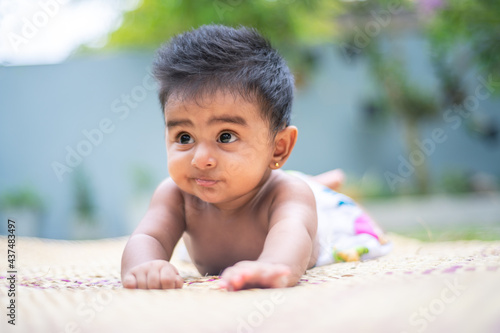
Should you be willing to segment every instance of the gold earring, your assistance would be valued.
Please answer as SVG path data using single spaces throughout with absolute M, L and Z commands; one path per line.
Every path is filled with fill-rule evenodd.
M 275 167 L 279 168 L 277 167 L 279 167 L 279 163 L 277 162 L 275 163 Z

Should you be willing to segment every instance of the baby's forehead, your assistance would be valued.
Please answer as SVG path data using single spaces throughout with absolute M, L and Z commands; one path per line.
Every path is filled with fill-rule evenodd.
M 229 88 L 213 90 L 208 88 L 202 89 L 201 88 L 197 90 L 175 91 L 170 95 L 166 103 L 167 105 L 171 105 L 175 107 L 182 105 L 190 105 L 195 104 L 199 106 L 210 105 L 214 103 L 237 103 L 242 102 L 258 104 L 257 98 L 249 94 L 242 94 L 238 89 L 229 89 Z
M 243 109 L 247 112 L 253 113 L 254 112 L 264 119 L 265 119 L 261 103 L 259 103 L 258 99 L 252 96 L 245 96 L 235 90 L 226 90 L 228 89 L 211 92 L 206 91 L 195 94 L 193 93 L 182 93 L 178 92 L 171 95 L 168 99 L 165 105 L 164 112 L 166 117 L 172 111 L 188 111 L 194 108 L 200 110 L 206 109 L 207 111 L 220 109 L 237 110 Z

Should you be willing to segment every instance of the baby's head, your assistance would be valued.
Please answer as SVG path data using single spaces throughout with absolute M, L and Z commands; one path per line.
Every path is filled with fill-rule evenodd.
M 297 128 L 289 125 L 293 95 L 293 77 L 282 57 L 255 30 L 244 28 L 235 29 L 223 26 L 205 26 L 177 36 L 159 50 L 154 66 L 154 73 L 160 84 L 159 94 L 166 125 L 166 143 L 169 175 L 180 189 L 210 203 L 231 205 L 247 198 L 269 179 L 272 170 L 281 167 L 291 153 L 297 137 Z
M 219 25 L 208 25 L 179 35 L 173 38 L 159 50 L 154 65 L 154 73 L 160 85 L 159 98 L 163 110 L 172 97 L 183 100 L 196 100 L 200 98 L 214 96 L 216 92 L 224 92 L 238 95 L 248 101 L 257 104 L 262 113 L 262 117 L 268 122 L 270 131 L 273 135 L 290 124 L 291 112 L 293 97 L 294 79 L 284 59 L 271 47 L 270 43 L 253 29 L 242 27 L 237 29 Z

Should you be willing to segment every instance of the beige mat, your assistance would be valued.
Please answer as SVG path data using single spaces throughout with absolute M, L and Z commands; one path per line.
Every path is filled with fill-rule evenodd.
M 16 255 L 17 280 L 15 286 L 16 299 L 9 296 L 7 249 L 7 238 L 0 235 L 0 332 L 308 332 L 500 332 L 500 242 L 465 241 L 434 243 L 425 243 L 395 235 L 390 235 L 395 245 L 392 254 L 379 259 L 363 262 L 334 264 L 309 270 L 295 288 L 268 290 L 255 289 L 233 293 L 218 289 L 216 276 L 199 277 L 192 264 L 173 259 L 185 281 L 183 290 L 150 291 L 122 289 L 120 281 L 120 259 L 126 238 L 91 241 L 59 241 L 30 238 L 17 238 Z M 15 326 L 8 324 L 9 302 L 15 300 Z

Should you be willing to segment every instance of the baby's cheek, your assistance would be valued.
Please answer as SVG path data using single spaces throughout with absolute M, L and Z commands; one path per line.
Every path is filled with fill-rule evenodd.
M 169 156 L 167 160 L 169 177 L 170 176 L 177 184 L 184 178 L 183 176 L 186 172 L 188 170 L 184 165 L 184 159 L 179 158 L 179 157 L 174 154 L 171 155 L 173 156 Z
M 226 170 L 229 175 L 233 177 L 236 176 L 240 176 L 251 177 L 251 175 L 257 173 L 261 165 L 259 156 L 256 154 L 252 154 L 247 150 L 241 149 L 237 155 L 227 159 L 227 163 Z
M 239 158 L 235 159 L 233 158 L 228 161 L 226 171 L 228 175 L 228 176 L 232 176 L 241 174 L 242 170 L 242 163 Z

